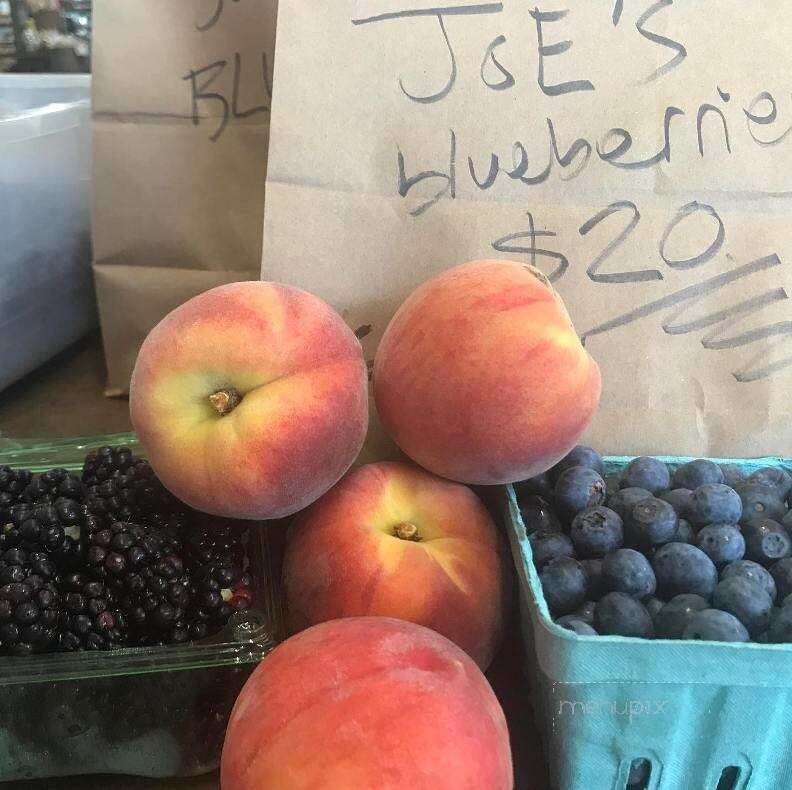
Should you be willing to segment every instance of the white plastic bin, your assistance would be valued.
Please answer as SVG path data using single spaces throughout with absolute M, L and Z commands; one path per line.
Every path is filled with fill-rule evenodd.
M 18 379 L 85 334 L 97 321 L 91 269 L 90 230 L 90 75 L 52 74 L 0 74 L 0 390 Z

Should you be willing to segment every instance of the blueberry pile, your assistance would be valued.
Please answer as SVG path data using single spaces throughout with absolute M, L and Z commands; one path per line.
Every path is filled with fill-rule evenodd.
M 122 647 L 177 644 L 204 638 L 220 631 L 234 612 L 247 608 L 253 597 L 252 579 L 246 568 L 245 543 L 246 523 L 208 517 L 182 504 L 162 486 L 148 463 L 124 447 L 101 447 L 87 454 L 81 475 L 57 468 L 39 474 L 0 466 L 0 655 L 28 655 L 34 653 L 110 650 Z
M 606 478 L 604 462 L 596 451 L 580 445 L 548 472 L 516 485 L 519 504 L 548 607 L 556 623 L 580 635 L 618 635 L 630 637 L 772 643 L 792 642 L 792 476 L 781 467 L 764 467 L 747 476 L 739 467 L 700 458 L 672 469 L 656 458 L 638 457 L 629 462 L 618 478 Z

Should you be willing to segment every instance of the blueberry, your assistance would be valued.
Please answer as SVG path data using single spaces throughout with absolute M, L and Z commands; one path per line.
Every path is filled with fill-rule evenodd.
M 638 502 L 652 496 L 652 493 L 642 488 L 623 488 L 611 495 L 606 502 L 607 506 L 614 511 L 621 517 L 623 521 L 628 518 L 634 505 Z
M 775 467 L 764 467 L 752 473 L 748 478 L 748 483 L 762 485 L 768 487 L 774 490 L 780 500 L 784 500 L 792 489 L 792 478 L 781 466 Z
M 687 519 L 679 518 L 677 530 L 671 542 L 688 543 L 693 543 L 695 538 L 693 530 Z
M 738 466 L 734 464 L 719 464 L 723 475 L 723 483 L 735 489 L 744 484 L 747 479 L 745 472 Z
M 623 544 L 623 531 L 622 520 L 619 515 L 612 510 L 602 505 L 597 505 L 580 512 L 574 518 L 571 525 L 570 536 L 576 551 L 580 557 L 591 558 L 600 558 L 620 548 Z
M 603 581 L 607 590 L 627 594 L 639 599 L 652 595 L 656 589 L 656 583 L 655 574 L 651 565 L 644 555 L 637 551 L 630 549 L 620 549 L 604 558 L 602 567 Z
M 643 488 L 656 495 L 670 487 L 670 474 L 667 466 L 662 462 L 654 458 L 643 456 L 632 459 L 623 470 L 620 483 L 621 488 Z
M 709 598 L 718 581 L 717 570 L 708 556 L 695 546 L 682 543 L 668 543 L 657 550 L 652 559 L 652 566 L 656 576 L 658 589 L 661 596 L 668 599 L 683 593 L 690 593 Z
M 731 614 L 717 609 L 706 609 L 694 614 L 683 633 L 683 639 L 737 642 L 744 642 L 749 641 L 749 634 L 741 622 Z
M 746 543 L 746 558 L 767 566 L 792 554 L 792 541 L 784 528 L 777 522 L 768 518 L 754 518 L 742 524 L 742 530 Z
M 532 548 L 534 563 L 538 569 L 551 560 L 560 557 L 574 557 L 574 547 L 568 536 L 560 532 L 537 532 L 529 535 L 529 542 Z
M 556 622 L 556 623 L 564 628 L 582 636 L 597 635 L 597 631 L 589 624 L 571 614 L 560 617 Z
M 647 758 L 637 758 L 631 762 L 630 769 L 627 781 L 627 789 L 636 787 L 645 788 L 651 773 L 651 764 Z
M 555 501 L 561 511 L 569 515 L 575 514 L 587 508 L 604 503 L 606 495 L 606 487 L 604 479 L 594 470 L 584 466 L 575 466 L 564 471 L 558 478 L 555 488 Z
M 538 496 L 547 499 L 551 499 L 553 495 L 553 485 L 547 473 L 542 473 L 536 476 L 514 484 L 515 492 L 519 499 L 530 496 Z
M 779 598 L 785 599 L 792 594 L 792 557 L 788 557 L 780 560 L 773 564 L 769 569 L 770 574 L 775 582 Z
M 783 519 L 786 511 L 783 503 L 772 488 L 757 484 L 747 483 L 736 490 L 741 499 L 743 509 L 742 518 L 743 522 L 756 517 L 764 517 L 779 521 Z
M 634 506 L 626 523 L 628 542 L 632 545 L 639 547 L 650 547 L 664 544 L 672 539 L 678 527 L 678 517 L 672 506 L 667 501 L 652 497 L 640 501 Z
M 724 482 L 723 472 L 717 464 L 707 459 L 696 459 L 680 466 L 675 470 L 672 480 L 673 488 L 677 489 L 681 488 L 694 489 L 705 484 L 719 484 Z
M 789 510 L 784 516 L 780 523 L 786 530 L 792 534 L 792 510 Z
M 742 512 L 742 503 L 739 495 L 734 490 L 723 484 L 705 484 L 696 488 L 692 494 L 687 514 L 687 519 L 695 529 L 714 523 L 724 523 L 735 524 L 739 522 Z
M 701 596 L 693 594 L 680 594 L 672 598 L 654 617 L 654 622 L 657 638 L 680 639 L 684 631 L 694 614 L 709 607 L 709 602 Z
M 723 580 L 737 576 L 756 581 L 762 585 L 772 600 L 775 600 L 777 596 L 777 589 L 775 581 L 773 577 L 768 570 L 758 563 L 751 560 L 747 560 L 743 559 L 729 564 L 721 570 L 721 580 Z
M 650 596 L 642 601 L 642 602 L 652 618 L 654 619 L 657 613 L 665 606 L 665 602 L 658 598 L 653 596 Z
M 630 596 L 620 592 L 611 592 L 606 595 L 595 605 L 594 626 L 598 634 L 616 635 L 649 638 L 653 637 L 653 627 L 651 618 L 647 610 L 641 603 Z
M 695 538 L 695 544 L 719 567 L 731 562 L 741 560 L 745 553 L 746 547 L 744 538 L 738 527 L 733 524 L 711 524 L 700 530 Z
M 577 619 L 581 620 L 587 624 L 592 625 L 594 619 L 595 601 L 588 600 L 575 609 L 571 616 L 573 616 Z
M 586 467 L 595 470 L 600 476 L 605 477 L 605 468 L 603 460 L 599 453 L 587 446 L 579 445 L 553 467 L 549 471 L 548 475 L 551 480 L 555 480 L 567 469 L 577 466 Z
M 568 614 L 584 602 L 586 597 L 587 579 L 584 569 L 575 559 L 568 557 L 560 557 L 548 562 L 541 571 L 540 577 L 545 598 L 551 613 L 555 616 Z
M 561 525 L 549 502 L 541 496 L 531 495 L 519 501 L 519 506 L 526 532 L 529 536 L 535 532 L 558 532 L 562 530 Z
M 579 560 L 583 568 L 587 578 L 587 593 L 588 597 L 596 600 L 606 592 L 602 574 L 602 560 L 597 558 Z
M 772 617 L 770 626 L 768 630 L 768 641 L 774 643 L 785 643 L 792 642 L 792 606 L 786 605 L 781 609 Z
M 787 596 L 782 600 L 782 608 L 791 604 L 792 604 L 792 594 L 791 594 Z
M 762 585 L 757 582 L 742 577 L 736 576 L 718 583 L 713 594 L 713 606 L 717 609 L 731 613 L 741 621 L 751 635 L 756 635 L 768 629 L 770 622 L 770 616 L 773 605 L 770 597 Z
M 672 506 L 679 517 L 681 518 L 685 517 L 690 501 L 692 494 L 692 490 L 687 488 L 678 488 L 663 492 L 658 497 L 667 502 Z

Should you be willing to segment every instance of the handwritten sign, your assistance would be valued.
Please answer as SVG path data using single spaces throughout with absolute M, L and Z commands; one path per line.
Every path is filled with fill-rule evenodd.
M 148 330 L 173 307 L 197 293 L 225 282 L 258 277 L 269 129 L 276 10 L 277 1 L 231 0 L 100 0 L 94 9 L 93 102 L 94 128 L 94 206 L 93 210 L 95 273 L 111 392 L 125 392 L 138 347 Z
M 342 310 L 350 323 L 374 328 L 364 342 L 369 356 L 396 306 L 416 284 L 441 269 L 471 258 L 504 257 L 533 263 L 545 272 L 565 299 L 580 334 L 603 369 L 603 405 L 588 440 L 607 451 L 723 454 L 792 453 L 792 430 L 787 403 L 792 377 L 792 56 L 787 33 L 792 27 L 792 6 L 779 0 L 754 5 L 731 0 L 715 3 L 645 0 L 454 2 L 305 0 L 288 4 L 280 11 L 262 275 L 312 288 Z

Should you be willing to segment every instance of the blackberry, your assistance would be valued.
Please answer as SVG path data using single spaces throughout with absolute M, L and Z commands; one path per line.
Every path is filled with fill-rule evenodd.
M 122 474 L 132 465 L 135 460 L 131 450 L 127 447 L 117 447 L 103 446 L 89 452 L 85 459 L 82 472 L 82 481 L 87 487 L 95 486 Z
M 32 479 L 32 473 L 27 470 L 16 470 L 6 466 L 0 466 L 0 518 L 5 518 L 4 514 L 13 506 L 22 501 L 24 491 Z
M 103 579 L 117 599 L 128 626 L 130 643 L 138 645 L 177 643 L 188 641 L 190 637 L 186 616 L 191 600 L 190 591 L 179 540 L 169 532 L 128 522 L 114 522 L 108 527 L 99 529 L 86 536 L 87 545 L 86 562 L 89 569 L 99 578 Z
M 15 655 L 25 655 L 52 650 L 55 645 L 60 597 L 55 584 L 56 570 L 53 564 L 44 556 L 36 553 L 30 554 L 19 548 L 4 551 L 0 564 L 0 646 L 3 652 Z
M 18 547 L 30 552 L 44 552 L 51 556 L 62 570 L 75 570 L 81 562 L 81 547 L 80 538 L 83 525 L 88 517 L 86 506 L 73 500 L 61 497 L 51 503 L 44 502 L 33 505 L 27 503 L 19 504 L 10 509 L 8 523 L 4 526 L 0 541 L 0 548 L 5 549 Z
M 199 517 L 194 524 L 184 528 L 182 532 L 185 559 L 191 578 L 192 607 L 189 613 L 190 632 L 192 639 L 201 639 L 223 629 L 232 613 L 248 608 L 252 595 L 252 582 L 249 575 L 244 572 L 244 536 L 248 526 L 228 520 L 214 520 Z
M 128 459 L 124 454 L 124 468 L 118 468 L 112 476 L 89 486 L 87 504 L 90 512 L 118 521 L 128 521 L 150 525 L 164 529 L 178 530 L 186 524 L 190 516 L 190 510 L 165 489 L 156 477 L 149 463 L 142 459 L 130 455 Z M 109 473 L 109 468 L 100 467 L 100 474 Z M 96 475 L 89 475 L 88 480 L 97 479 Z
M 31 480 L 25 488 L 23 495 L 24 501 L 35 504 L 44 503 L 51 503 L 61 497 L 81 501 L 84 496 L 85 491 L 80 478 L 64 469 L 56 468 L 33 476 Z
M 111 650 L 124 646 L 126 639 L 126 624 L 123 614 L 118 610 L 114 596 L 106 584 L 81 573 L 72 573 L 65 577 L 61 586 L 61 605 L 57 628 L 58 638 L 57 642 L 58 650 L 65 652 L 71 652 L 85 650 Z

